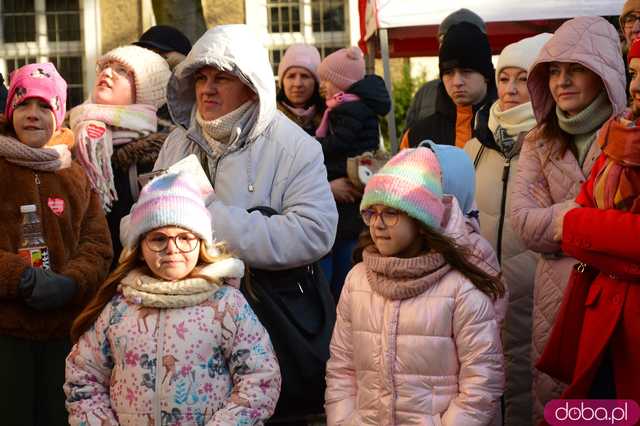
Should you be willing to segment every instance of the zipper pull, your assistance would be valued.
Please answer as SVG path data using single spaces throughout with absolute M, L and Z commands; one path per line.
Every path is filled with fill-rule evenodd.
M 301 294 L 304 294 L 304 292 L 302 288 L 302 287 L 298 281 L 297 284 L 301 292 Z
M 38 174 L 34 172 L 35 177 L 35 181 L 36 185 L 40 185 L 41 181 L 40 182 L 39 176 Z
M 576 270 L 580 273 L 584 273 L 586 269 L 587 265 L 585 263 L 581 262 L 579 262 L 576 268 Z
M 509 174 L 510 165 L 510 161 L 511 160 L 507 159 L 504 164 L 503 170 L 502 179 L 503 182 L 507 182 Z

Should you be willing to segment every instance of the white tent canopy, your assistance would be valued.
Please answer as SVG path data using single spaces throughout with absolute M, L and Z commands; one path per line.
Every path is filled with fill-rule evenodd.
M 432 39 L 426 39 L 436 46 L 434 29 L 451 13 L 461 8 L 467 8 L 478 14 L 488 24 L 488 34 L 491 41 L 493 29 L 513 27 L 516 22 L 535 21 L 547 21 L 567 19 L 579 16 L 617 16 L 622 9 L 625 0 L 359 0 L 361 14 L 364 10 L 364 24 L 362 40 L 366 41 L 376 36 L 379 42 L 380 54 L 383 62 L 384 76 L 388 88 L 391 93 L 391 84 L 389 60 L 390 53 L 394 56 L 425 56 L 429 54 L 402 53 L 402 43 L 413 37 L 423 37 L 414 39 L 412 47 L 418 46 L 420 51 L 426 50 L 425 36 L 429 34 L 427 27 L 431 28 Z M 393 104 L 392 109 L 388 116 L 390 136 L 393 150 L 397 151 L 396 129 Z
M 625 0 L 524 0 L 520 1 L 506 0 L 450 0 L 446 1 L 426 0 L 367 0 L 367 15 L 366 20 L 367 34 L 366 39 L 378 29 L 433 25 L 439 25 L 442 20 L 452 12 L 461 8 L 466 8 L 475 12 L 486 22 L 497 22 L 571 18 L 578 16 L 614 16 L 619 14 Z

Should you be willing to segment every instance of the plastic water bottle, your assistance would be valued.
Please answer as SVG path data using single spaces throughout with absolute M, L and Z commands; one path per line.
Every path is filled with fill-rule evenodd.
M 22 238 L 18 254 L 24 258 L 27 263 L 34 267 L 39 267 L 45 269 L 50 269 L 49 251 L 45 241 L 42 229 L 41 221 L 37 211 L 36 205 L 30 204 L 28 205 L 23 205 L 19 208 L 22 215 L 21 229 Z

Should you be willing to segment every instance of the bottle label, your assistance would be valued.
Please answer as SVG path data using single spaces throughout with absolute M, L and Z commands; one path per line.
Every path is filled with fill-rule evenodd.
M 42 268 L 46 270 L 50 269 L 49 249 L 45 246 L 40 246 L 38 247 L 32 247 L 19 249 L 18 254 L 25 259 L 25 261 L 33 267 Z

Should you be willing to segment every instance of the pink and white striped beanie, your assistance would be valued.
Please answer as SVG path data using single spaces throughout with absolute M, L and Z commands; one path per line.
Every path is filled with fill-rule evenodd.
M 123 245 L 132 250 L 138 243 L 139 239 L 149 231 L 166 226 L 176 226 L 188 230 L 205 241 L 208 246 L 212 246 L 213 238 L 213 232 L 210 214 L 198 189 L 187 172 L 165 174 L 156 178 L 143 187 L 138 200 L 132 208 L 126 233 L 123 237 Z
M 436 230 L 440 230 L 445 209 L 442 199 L 443 192 L 440 166 L 436 157 L 432 150 L 425 147 L 403 150 L 388 161 L 377 173 L 372 176 L 366 185 L 360 207 L 361 211 L 373 205 L 380 204 L 402 211 L 411 217 Z

